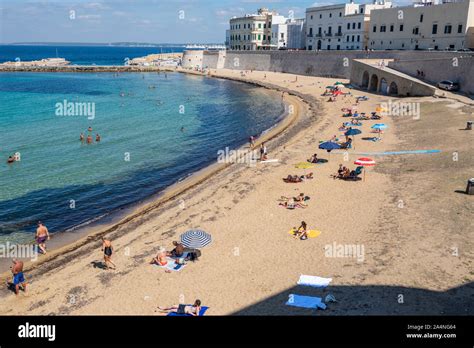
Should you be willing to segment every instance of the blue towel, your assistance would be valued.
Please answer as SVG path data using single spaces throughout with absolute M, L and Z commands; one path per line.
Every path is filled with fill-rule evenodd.
M 161 268 L 165 268 L 172 271 L 180 271 L 187 265 L 183 264 L 177 264 L 175 259 L 170 258 L 172 257 L 167 257 L 167 259 L 168 263 L 164 266 L 159 265 L 157 264 L 153 264 Z
M 326 305 L 321 301 L 322 299 L 318 297 L 305 296 L 290 294 L 289 299 L 286 303 L 286 305 L 291 306 L 306 308 L 317 309 L 317 308 L 326 309 Z
M 187 314 L 179 314 L 175 312 L 170 312 L 172 313 L 168 313 L 167 316 L 191 316 L 193 315 Z M 202 305 L 200 312 L 199 311 L 199 316 L 204 316 L 205 312 L 207 311 L 209 307 L 203 306 Z

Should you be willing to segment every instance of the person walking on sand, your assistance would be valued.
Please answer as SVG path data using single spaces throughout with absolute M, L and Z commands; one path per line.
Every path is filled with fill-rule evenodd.
M 174 305 L 168 308 L 164 308 L 158 307 L 159 310 L 165 313 L 176 313 L 181 315 L 185 315 L 187 314 L 193 316 L 199 316 L 199 314 L 201 310 L 201 302 L 198 298 L 194 303 L 193 305 L 183 305 L 185 304 Z
M 249 137 L 250 149 L 253 149 L 255 145 L 255 140 L 254 136 L 251 136 Z
M 46 247 L 45 242 L 50 239 L 50 237 L 49 232 L 46 226 L 40 221 L 38 221 L 36 233 L 35 237 L 37 243 L 40 250 L 43 254 L 46 254 Z
M 18 295 L 19 293 L 20 286 L 22 287 L 24 292 L 26 293 L 27 284 L 23 273 L 23 262 L 15 259 L 12 259 L 13 265 L 11 268 L 12 275 L 13 277 L 12 282 L 15 288 L 15 294 Z
M 114 266 L 113 269 L 116 269 L 116 265 L 111 261 L 112 253 L 113 255 L 113 247 L 110 240 L 108 240 L 103 237 L 102 238 L 102 249 L 101 249 L 104 253 L 104 264 L 106 269 L 109 269 L 109 263 L 113 265 Z
M 267 149 L 264 142 L 260 146 L 260 160 L 263 161 L 267 154 Z

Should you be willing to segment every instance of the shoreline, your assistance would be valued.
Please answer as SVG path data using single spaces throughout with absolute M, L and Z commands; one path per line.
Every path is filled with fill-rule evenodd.
M 178 181 L 158 192 L 124 208 L 122 214 L 118 211 L 111 212 L 104 217 L 91 223 L 92 227 L 88 226 L 70 229 L 68 231 L 56 232 L 58 239 L 63 240 L 58 242 L 59 246 L 49 250 L 47 255 L 38 255 L 38 260 L 25 262 L 25 272 L 32 271 L 47 262 L 51 262 L 58 258 L 92 242 L 97 240 L 101 237 L 115 231 L 122 226 L 160 207 L 167 202 L 177 199 L 186 192 L 204 182 L 218 173 L 237 163 L 222 163 L 214 162 Z M 292 127 L 299 118 L 303 108 L 303 104 L 308 103 L 301 95 L 292 94 L 290 89 L 282 91 L 280 87 L 239 78 L 232 78 L 218 75 L 180 69 L 160 68 L 152 71 L 176 72 L 205 77 L 220 78 L 249 84 L 261 88 L 267 89 L 276 93 L 281 92 L 287 93 L 282 100 L 285 106 L 285 111 L 280 117 L 278 122 L 261 133 L 260 137 L 256 139 L 255 149 L 263 142 L 267 142 L 273 140 Z M 0 262 L 0 279 L 5 280 L 11 277 L 9 269 L 9 258 L 4 264 Z M 247 145 L 243 145 L 233 150 L 239 151 L 240 159 L 250 152 Z M 99 220 L 112 218 L 112 222 L 101 224 Z M 288 112 L 288 105 L 293 105 L 295 110 L 292 114 Z M 146 72 L 144 71 L 126 71 L 130 72 Z M 89 229 L 89 231 L 81 231 Z

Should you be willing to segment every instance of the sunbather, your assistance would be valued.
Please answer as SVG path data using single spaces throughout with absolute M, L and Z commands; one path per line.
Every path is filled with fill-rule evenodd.
M 318 163 L 318 159 L 317 154 L 313 154 L 310 159 L 307 160 L 308 162 L 313 163 Z
M 294 234 L 294 238 L 304 240 L 308 238 L 308 236 L 307 225 L 305 221 L 302 221 L 300 226 L 298 228 L 294 228 L 295 233 Z
M 151 264 L 156 264 L 160 266 L 166 266 L 168 262 L 166 256 L 167 258 L 167 254 L 165 249 L 164 248 L 160 248 L 160 250 L 156 257 L 151 260 L 150 263 Z
M 168 256 L 177 258 L 178 257 L 182 257 L 184 253 L 184 246 L 180 243 L 176 241 L 172 241 L 174 242 L 172 243 L 175 248 L 170 252 L 167 252 L 166 255 Z
M 201 310 L 201 302 L 198 298 L 193 305 L 186 305 L 182 304 L 176 305 L 173 306 L 168 308 L 164 308 L 158 307 L 159 310 L 166 313 L 175 313 L 183 315 L 188 314 L 194 316 L 199 316 L 199 314 Z
M 287 178 L 283 178 L 283 182 L 284 181 L 288 183 L 297 183 L 302 182 L 307 179 L 313 179 L 313 174 L 311 171 L 311 173 L 304 175 L 299 176 L 297 175 L 288 175 Z

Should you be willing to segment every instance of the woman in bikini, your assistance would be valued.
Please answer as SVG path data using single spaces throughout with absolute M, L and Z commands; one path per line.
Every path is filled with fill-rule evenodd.
M 160 250 L 156 257 L 151 260 L 150 264 L 156 264 L 160 266 L 166 266 L 168 262 L 167 259 L 167 254 L 165 249 L 164 248 L 160 248 Z
M 111 261 L 111 257 L 113 253 L 113 247 L 110 241 L 104 238 L 102 238 L 102 242 L 103 242 L 101 251 L 102 250 L 104 253 L 104 260 L 105 268 L 108 269 L 109 269 L 109 263 L 113 265 L 114 266 L 113 269 L 116 269 L 116 265 Z
M 176 305 L 173 306 L 168 308 L 164 308 L 158 307 L 159 310 L 165 313 L 175 313 L 183 315 L 199 316 L 199 314 L 201 310 L 201 302 L 198 298 L 193 305 L 186 305 L 182 304 Z

